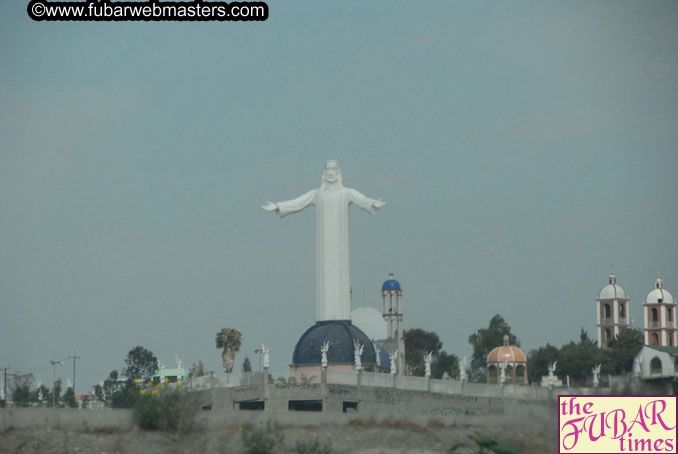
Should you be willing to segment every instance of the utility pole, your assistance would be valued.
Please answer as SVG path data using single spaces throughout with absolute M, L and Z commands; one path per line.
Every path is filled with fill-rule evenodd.
M 75 385 L 76 359 L 78 359 L 82 358 L 76 355 L 75 355 L 67 357 L 70 359 L 73 359 L 73 383 L 72 388 L 73 386 L 73 393 L 75 397 Z
M 56 391 L 56 382 L 55 369 L 57 364 L 59 365 L 63 365 L 63 362 L 59 361 L 53 361 L 51 360 L 50 362 L 53 367 L 53 390 L 52 394 L 53 394 L 52 404 L 53 409 L 55 407 Z

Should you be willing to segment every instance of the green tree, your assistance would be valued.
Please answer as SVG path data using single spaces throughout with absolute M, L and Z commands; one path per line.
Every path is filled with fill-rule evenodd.
M 119 375 L 117 369 L 110 372 L 108 379 L 104 380 L 102 391 L 102 400 L 106 401 L 110 401 L 112 397 L 113 393 L 119 385 L 118 380 Z
M 431 367 L 432 378 L 441 379 L 446 372 L 451 377 L 457 377 L 459 373 L 459 361 L 457 356 L 453 354 L 448 354 L 443 350 L 434 356 Z
M 634 358 L 642 348 L 644 344 L 644 337 L 642 331 L 635 329 L 627 329 L 616 336 L 608 342 L 609 349 L 604 351 L 606 360 L 606 368 L 608 373 L 618 375 L 632 371 Z
M 29 373 L 30 374 L 15 374 L 12 381 L 10 388 L 14 405 L 18 407 L 28 407 L 31 400 L 31 388 L 33 381 L 33 375 Z
M 403 334 L 405 346 L 405 363 L 411 374 L 417 376 L 423 376 L 425 372 L 425 363 L 424 359 L 427 354 L 432 351 L 435 356 L 442 347 L 442 343 L 436 333 L 418 329 L 405 330 Z
M 135 404 L 135 400 L 138 392 L 138 387 L 130 377 L 124 383 L 120 383 L 113 392 L 111 396 L 111 407 L 116 408 L 133 408 Z
M 129 377 L 125 380 L 120 379 L 117 369 L 110 372 L 109 377 L 105 380 L 101 389 L 101 394 L 107 406 L 114 408 L 132 408 L 134 404 L 135 395 L 138 390 L 138 386 L 135 383 L 135 379 Z M 94 392 L 97 392 L 96 387 Z
M 539 383 L 542 377 L 548 374 L 548 366 L 559 359 L 559 349 L 556 347 L 547 343 L 547 345 L 535 350 L 530 351 L 527 356 L 527 361 L 528 381 L 531 383 Z
M 123 375 L 133 380 L 138 379 L 145 381 L 149 380 L 157 370 L 157 359 L 151 351 L 140 346 L 137 346 L 128 352 L 127 358 L 125 360 L 126 367 L 123 371 Z
M 404 332 L 405 352 L 405 363 L 412 375 L 421 376 L 425 376 L 425 356 L 432 351 L 431 372 L 432 378 L 441 378 L 445 372 L 452 377 L 458 375 L 458 358 L 452 354 L 448 354 L 442 350 L 442 343 L 436 333 L 427 331 L 420 329 L 411 329 Z
M 74 392 L 73 387 L 68 387 L 65 393 L 64 394 L 64 404 L 71 408 L 77 408 L 78 406 L 76 399 L 75 401 L 75 396 Z
M 252 372 L 251 362 L 250 361 L 248 357 L 249 356 L 245 356 L 242 366 L 242 370 L 244 374 L 245 373 Z
M 509 335 L 509 344 L 519 346 L 520 344 L 516 336 L 511 333 L 511 328 L 501 316 L 497 313 L 490 321 L 488 328 L 481 328 L 473 334 L 469 336 L 469 342 L 473 348 L 473 353 L 470 367 L 471 373 L 471 379 L 479 381 L 484 381 L 486 368 L 487 357 L 491 350 L 499 346 L 503 345 L 503 336 Z
M 62 381 L 59 377 L 55 382 L 52 387 L 45 396 L 45 400 L 46 400 L 49 406 L 51 406 L 54 398 L 54 404 L 59 405 L 61 401 Z
M 41 396 L 43 401 L 48 401 L 48 399 L 50 392 L 49 388 L 48 388 L 43 384 L 42 384 L 33 392 L 32 401 L 40 403 L 40 398 Z
M 559 352 L 559 358 L 557 366 L 556 373 L 564 382 L 569 375 L 571 385 L 582 386 L 586 385 L 588 379 L 592 374 L 593 367 L 604 362 L 605 356 L 602 350 L 590 339 L 585 331 L 581 328 L 579 344 L 572 341 L 562 347 Z

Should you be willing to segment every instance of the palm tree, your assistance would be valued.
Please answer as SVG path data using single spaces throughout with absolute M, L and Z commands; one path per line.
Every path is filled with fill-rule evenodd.
M 233 328 L 224 328 L 217 332 L 215 342 L 216 340 L 216 348 L 223 348 L 222 357 L 224 372 L 229 375 L 232 371 L 234 366 L 236 352 L 237 353 L 241 345 L 241 338 L 242 334 L 237 330 Z

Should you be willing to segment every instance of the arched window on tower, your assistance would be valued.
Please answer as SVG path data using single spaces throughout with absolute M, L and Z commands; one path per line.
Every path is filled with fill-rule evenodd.
M 650 373 L 653 375 L 661 375 L 662 371 L 662 367 L 661 360 L 657 357 L 655 357 L 651 360 L 650 365 Z
M 667 338 L 668 346 L 673 347 L 674 345 L 673 334 L 672 332 L 668 332 L 667 334 Z
M 673 317 L 672 310 L 670 307 L 667 307 L 667 321 L 669 322 L 673 321 Z
M 619 309 L 619 315 L 621 319 L 625 318 L 625 308 L 624 304 L 620 304 Z
M 610 329 L 606 329 L 605 332 L 605 340 L 607 344 L 610 341 L 611 337 L 611 331 Z
M 651 338 L 651 345 L 659 345 L 659 337 L 657 333 L 652 333 Z
M 654 327 L 658 327 L 659 325 L 658 316 L 658 312 L 657 308 L 652 308 L 651 311 L 651 326 Z
M 610 316 L 611 312 L 610 306 L 609 304 L 605 304 L 604 307 L 604 318 L 609 319 L 611 315 Z

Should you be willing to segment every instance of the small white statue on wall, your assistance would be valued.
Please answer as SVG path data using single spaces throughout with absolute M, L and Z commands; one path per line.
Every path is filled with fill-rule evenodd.
M 359 341 L 355 339 L 354 344 L 354 358 L 355 366 L 356 370 L 360 371 L 362 370 L 361 359 L 362 354 L 364 349 L 364 345 L 361 345 Z
M 463 382 L 467 381 L 466 366 L 467 357 L 465 356 L 464 356 L 461 363 L 459 367 L 459 380 Z
M 391 367 L 390 371 L 391 375 L 396 375 L 397 372 L 396 367 L 396 362 L 398 357 L 399 351 L 397 348 L 390 356 Z
M 431 351 L 426 355 L 424 359 L 425 363 L 425 377 L 430 378 L 431 374 L 431 368 L 432 356 L 433 352 Z
M 270 367 L 270 349 L 268 349 L 262 342 L 261 344 L 261 351 L 263 354 L 263 368 L 267 371 Z
M 598 388 L 599 386 L 599 378 L 601 366 L 601 364 L 597 364 L 599 365 L 594 366 L 592 370 L 593 376 L 593 384 L 594 388 Z
M 322 344 L 321 349 L 321 364 L 323 368 L 327 368 L 328 366 L 328 356 L 327 356 L 329 349 L 330 345 L 330 341 L 326 341 Z

